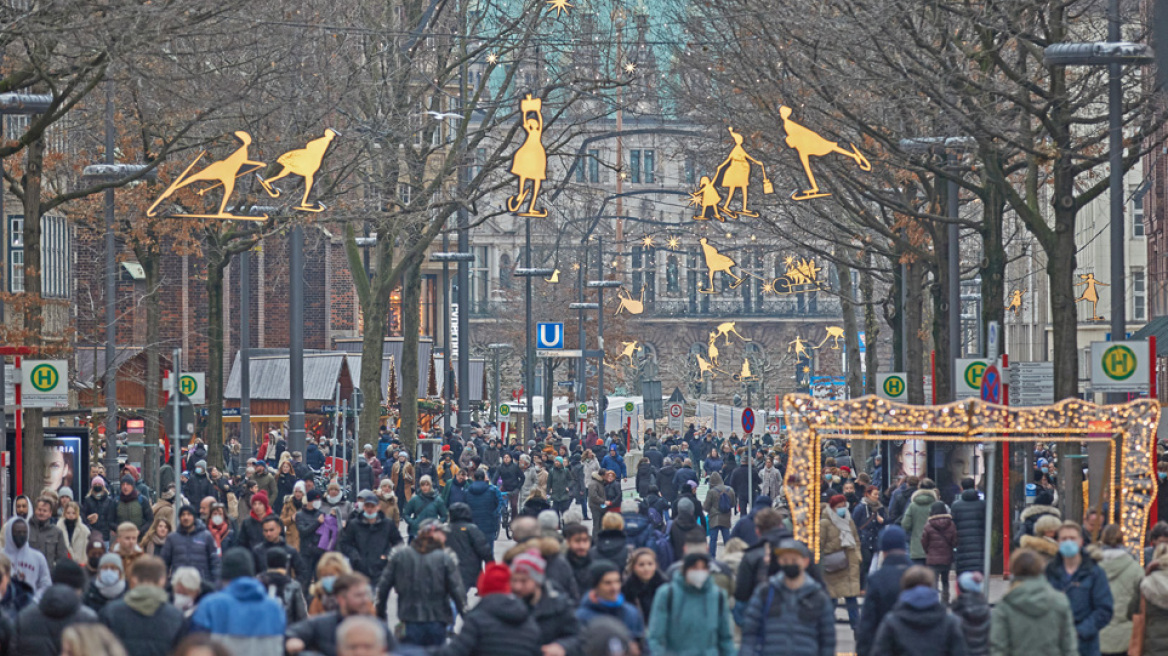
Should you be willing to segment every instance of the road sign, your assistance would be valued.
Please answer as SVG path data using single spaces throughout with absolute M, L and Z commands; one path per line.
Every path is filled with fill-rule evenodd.
M 536 357 L 543 358 L 578 358 L 583 357 L 583 351 L 578 349 L 537 349 L 536 353 Z
M 23 397 L 23 406 L 27 408 L 52 408 L 67 407 L 69 402 L 68 393 L 68 364 L 66 360 L 23 360 L 22 367 L 24 378 L 22 387 Z
M 741 422 L 744 433 L 749 434 L 753 433 L 755 425 L 755 416 L 753 411 L 751 408 L 747 407 L 743 409 L 741 417 Z
M 680 430 L 684 427 L 684 405 L 680 403 L 668 403 L 668 422 L 669 428 Z
M 557 381 L 555 386 L 562 387 L 566 387 L 570 388 L 574 386 L 575 382 L 576 381 L 568 380 L 566 381 Z
M 363 409 L 363 393 L 360 389 L 354 388 L 352 394 L 351 406 L 356 413 L 361 413 Z
M 987 358 L 991 361 L 996 361 L 999 355 L 1000 333 L 1000 324 L 996 321 L 990 321 L 987 325 Z
M 577 410 L 578 414 L 582 415 L 586 415 L 589 410 L 589 406 L 585 403 L 578 403 Z
M 126 423 L 127 431 L 126 429 L 127 434 L 145 434 L 145 419 L 127 419 Z
M 1091 390 L 1095 392 L 1145 392 L 1149 391 L 1150 357 L 1148 342 L 1142 340 L 1141 341 L 1091 342 Z
M 624 404 L 623 408 L 625 413 L 631 413 L 635 411 L 635 404 L 630 401 Z
M 1009 401 L 1011 406 L 1036 406 L 1049 405 L 1054 402 L 1054 371 L 1052 362 L 1013 362 L 1005 373 L 1009 388 Z
M 767 430 L 769 434 L 776 435 L 779 433 L 780 429 L 778 422 L 770 422 L 767 426 Z
M 989 403 L 1000 404 L 1002 400 L 1002 376 L 996 365 L 990 364 L 984 371 L 981 377 L 980 394 L 981 400 Z
M 888 400 L 903 401 L 907 399 L 907 374 L 900 372 L 892 372 L 894 373 L 880 374 L 877 375 L 877 396 Z
M 511 414 L 512 410 L 511 406 L 508 404 L 500 404 L 498 410 L 498 414 L 500 417 L 507 418 Z
M 537 338 L 536 349 L 563 349 L 564 345 L 564 325 L 561 321 L 560 323 L 537 323 Z
M 201 372 L 183 372 L 179 378 L 179 389 L 182 394 L 189 398 L 192 404 L 197 405 L 203 405 L 206 403 L 205 380 L 205 373 Z M 170 381 L 169 372 L 163 376 L 162 387 L 165 392 L 169 393 L 172 388 Z
M 990 364 L 990 359 L 956 359 L 954 391 L 956 399 L 980 398 L 982 376 L 985 370 Z

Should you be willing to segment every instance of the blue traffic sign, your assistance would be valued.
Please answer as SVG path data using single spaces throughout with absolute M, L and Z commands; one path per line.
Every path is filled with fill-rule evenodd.
M 755 425 L 755 416 L 753 410 L 748 407 L 743 409 L 741 419 L 742 426 L 744 433 L 749 434 L 753 432 Z
M 1000 404 L 1002 397 L 1002 378 L 999 370 L 996 366 L 991 364 L 984 371 L 982 375 L 980 394 L 982 401 L 989 403 Z
M 564 349 L 564 325 L 561 321 L 560 323 L 537 323 L 537 349 Z

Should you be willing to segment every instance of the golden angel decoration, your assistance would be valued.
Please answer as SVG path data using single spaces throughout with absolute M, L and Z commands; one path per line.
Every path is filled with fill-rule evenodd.
M 520 103 L 522 127 L 526 133 L 526 139 L 513 156 L 512 168 L 510 172 L 518 178 L 517 194 L 507 199 L 507 210 L 522 217 L 541 218 L 548 216 L 546 209 L 536 209 L 542 183 L 546 178 L 547 156 L 542 141 L 544 125 L 542 114 L 542 99 L 534 98 L 529 93 Z M 527 210 L 522 210 L 523 205 L 531 194 Z

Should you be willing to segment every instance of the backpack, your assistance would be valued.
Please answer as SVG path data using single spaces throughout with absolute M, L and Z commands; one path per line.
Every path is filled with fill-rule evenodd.
M 724 488 L 720 493 L 718 501 L 718 510 L 720 514 L 729 514 L 732 512 L 734 504 L 729 492 L 728 488 Z
M 666 519 L 662 519 L 662 528 L 658 528 L 656 524 L 651 528 L 651 535 L 649 539 L 649 546 L 655 553 L 658 562 L 659 568 L 663 571 L 669 567 L 675 560 L 675 556 L 670 535 L 670 522 Z M 651 517 L 656 511 L 650 510 Z
M 266 585 L 269 598 L 277 602 L 285 612 L 286 620 L 287 624 L 290 625 L 303 619 L 295 617 L 296 605 L 296 595 L 300 594 L 300 588 L 296 581 L 290 581 L 284 585 L 282 590 L 275 584 Z

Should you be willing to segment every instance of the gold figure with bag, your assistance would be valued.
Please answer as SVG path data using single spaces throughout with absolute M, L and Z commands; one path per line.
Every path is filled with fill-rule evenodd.
M 548 214 L 546 209 L 536 209 L 542 181 L 546 180 L 547 156 L 542 143 L 542 137 L 544 126 L 542 115 L 542 99 L 534 98 L 530 93 L 520 103 L 522 125 L 527 134 L 525 141 L 514 154 L 511 173 L 518 177 L 518 193 L 507 200 L 507 209 L 521 217 L 545 218 Z M 519 210 L 527 198 L 528 193 L 532 196 L 525 212 Z M 530 193 L 527 184 L 530 180 L 531 185 Z

